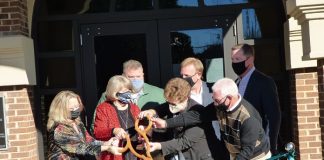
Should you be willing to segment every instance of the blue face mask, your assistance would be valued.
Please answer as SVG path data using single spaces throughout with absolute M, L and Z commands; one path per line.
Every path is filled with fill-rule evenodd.
M 127 91 L 129 92 L 119 93 L 116 94 L 116 95 L 119 101 L 124 104 L 127 104 L 131 102 L 131 96 L 132 98 L 131 93 L 132 92 Z
M 133 86 L 136 92 L 138 92 L 142 89 L 144 85 L 144 81 L 140 79 L 133 79 L 135 80 L 131 80 Z

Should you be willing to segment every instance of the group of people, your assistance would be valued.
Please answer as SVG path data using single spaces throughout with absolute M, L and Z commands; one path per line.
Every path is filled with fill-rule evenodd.
M 79 117 L 83 107 L 80 97 L 71 91 L 63 91 L 57 94 L 51 103 L 47 128 L 49 133 L 49 159 L 76 159 L 80 156 L 87 155 L 93 155 L 100 159 L 107 160 L 133 160 L 137 159 L 131 152 L 120 153 L 119 151 L 125 143 L 125 137 L 130 135 L 133 145 L 141 147 L 142 141 L 134 129 L 134 123 L 137 118 L 142 119 L 147 116 L 152 118 L 154 128 L 149 136 L 151 141 L 149 149 L 155 159 L 167 160 L 204 159 L 208 160 L 245 159 L 267 159 L 277 152 L 277 141 L 281 120 L 280 108 L 276 86 L 274 81 L 254 67 L 254 47 L 247 44 L 240 44 L 232 47 L 232 67 L 238 78 L 234 81 L 228 78 L 219 79 L 210 90 L 202 79 L 204 67 L 199 59 L 191 57 L 184 59 L 180 66 L 180 76 L 170 79 L 163 90 L 144 82 L 144 74 L 142 64 L 135 60 L 129 60 L 123 63 L 123 74 L 110 77 L 105 91 L 101 96 L 94 114 L 91 130 L 93 137 L 88 133 Z M 143 149 L 138 148 L 139 152 L 146 148 L 145 144 Z

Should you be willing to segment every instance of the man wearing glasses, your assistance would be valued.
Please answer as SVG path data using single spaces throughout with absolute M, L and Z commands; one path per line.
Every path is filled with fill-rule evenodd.
M 212 87 L 214 104 L 212 103 L 206 107 L 199 110 L 192 110 L 170 119 L 164 120 L 157 118 L 153 118 L 154 125 L 158 128 L 172 128 L 182 126 L 191 126 L 203 122 L 209 122 L 216 119 L 219 121 L 223 140 L 225 141 L 226 147 L 230 154 L 230 159 L 263 160 L 267 159 L 271 157 L 270 146 L 262 126 L 262 120 L 257 110 L 248 102 L 242 98 L 234 81 L 228 78 L 224 78 L 217 81 Z M 221 151 L 217 154 L 223 154 Z

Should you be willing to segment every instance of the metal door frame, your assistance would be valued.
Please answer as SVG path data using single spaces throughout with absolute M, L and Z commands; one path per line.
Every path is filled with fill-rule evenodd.
M 88 24 L 80 25 L 81 53 L 82 80 L 82 84 L 83 100 L 87 109 L 87 116 L 92 117 L 98 101 L 97 94 L 97 89 L 96 70 L 94 40 L 95 36 L 121 35 L 126 34 L 140 34 L 144 33 L 146 36 L 147 64 L 148 68 L 145 68 L 148 74 L 148 78 L 146 81 L 152 84 L 156 85 L 160 84 L 160 76 L 158 44 L 157 27 L 155 21 L 136 21 L 134 22 L 124 22 L 112 23 L 92 24 Z M 87 124 L 91 124 L 92 118 L 88 118 Z M 119 66 L 113 66 L 122 68 L 122 64 Z

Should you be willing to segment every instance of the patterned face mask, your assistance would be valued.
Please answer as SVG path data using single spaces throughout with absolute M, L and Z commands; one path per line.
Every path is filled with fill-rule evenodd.
M 122 93 L 117 93 L 116 95 L 118 99 L 121 103 L 126 104 L 130 103 L 132 99 L 132 93 L 129 91 Z

